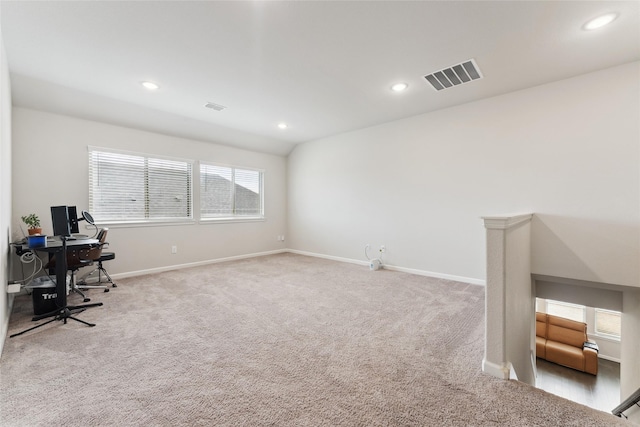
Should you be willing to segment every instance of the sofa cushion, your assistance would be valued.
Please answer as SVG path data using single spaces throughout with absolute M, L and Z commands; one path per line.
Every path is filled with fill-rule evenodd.
M 546 345 L 546 360 L 565 366 L 584 371 L 585 367 L 584 357 L 582 349 L 574 346 L 551 340 L 547 340 Z
M 557 364 L 584 371 L 584 355 L 581 348 L 574 347 L 574 346 L 554 341 L 547 341 L 546 355 L 547 354 L 546 359 L 550 362 L 558 363 Z
M 536 336 L 538 337 L 547 338 L 547 314 L 543 313 L 536 312 Z
M 546 358 L 546 339 L 539 336 L 536 336 L 536 357 L 545 358 Z
M 570 320 L 553 316 L 548 316 L 547 337 L 548 340 L 561 342 L 582 349 L 583 343 L 587 340 L 586 327 L 585 323 Z

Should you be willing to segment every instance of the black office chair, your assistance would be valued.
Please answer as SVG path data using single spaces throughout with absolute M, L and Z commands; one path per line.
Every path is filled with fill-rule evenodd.
M 105 241 L 108 232 L 108 228 L 102 228 L 98 234 L 99 246 L 92 248 L 86 253 L 85 258 L 92 260 L 92 264 L 95 262 L 98 266 L 78 280 L 77 287 L 82 290 L 100 288 L 104 289 L 104 293 L 109 291 L 108 286 L 102 284 L 101 274 L 105 275 L 108 283 L 111 283 L 112 287 L 117 287 L 106 270 L 103 266 L 103 262 L 115 259 L 115 253 L 111 252 L 103 252 L 103 249 L 108 247 L 109 243 Z M 87 284 L 87 279 L 91 277 L 97 270 L 98 274 L 98 278 L 97 285 L 91 285 Z

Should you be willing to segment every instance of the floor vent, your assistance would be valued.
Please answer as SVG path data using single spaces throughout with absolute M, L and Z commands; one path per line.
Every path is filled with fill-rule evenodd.
M 479 68 L 474 60 L 472 59 L 461 63 L 435 72 L 424 76 L 434 89 L 438 91 L 456 86 L 476 80 L 481 79 L 482 75 Z

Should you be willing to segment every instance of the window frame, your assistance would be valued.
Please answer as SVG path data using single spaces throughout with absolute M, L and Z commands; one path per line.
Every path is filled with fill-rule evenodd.
M 194 174 L 196 164 L 196 160 L 147 153 L 93 146 L 88 146 L 87 152 L 88 160 L 88 174 L 89 210 L 94 216 L 96 225 L 115 227 L 113 228 L 177 225 L 188 225 L 195 224 L 194 211 L 195 213 L 194 198 L 194 181 L 196 178 Z M 101 219 L 99 214 L 95 213 L 94 205 L 93 184 L 94 175 L 92 163 L 92 152 L 99 152 L 117 155 L 141 157 L 145 159 L 145 164 L 150 160 L 156 160 L 177 162 L 184 163 L 188 166 L 188 188 L 185 194 L 188 199 L 186 207 L 189 216 L 181 217 L 171 217 L 149 218 L 149 189 L 145 184 L 145 205 L 144 209 L 146 218 Z M 148 174 L 147 170 L 144 174 Z
M 265 209 L 265 197 L 264 193 L 265 183 L 265 170 L 260 168 L 249 167 L 206 161 L 198 161 L 197 174 L 198 172 L 198 200 L 199 206 L 198 213 L 199 223 L 204 224 L 211 224 L 237 222 L 260 222 L 266 220 Z M 233 172 L 234 179 L 233 183 L 235 184 L 235 170 L 245 170 L 259 173 L 259 192 L 260 214 L 256 215 L 235 215 L 203 216 L 204 205 L 203 200 L 204 193 L 202 183 L 202 166 L 208 166 L 224 168 L 230 168 Z M 234 204 L 235 202 L 235 185 L 234 188 Z

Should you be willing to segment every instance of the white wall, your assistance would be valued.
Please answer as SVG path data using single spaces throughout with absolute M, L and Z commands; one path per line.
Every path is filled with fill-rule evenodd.
M 114 148 L 144 153 L 178 157 L 261 169 L 265 170 L 265 222 L 254 222 L 181 225 L 122 228 L 110 227 L 108 238 L 110 251 L 116 252 L 116 259 L 105 266 L 111 274 L 127 274 L 172 266 L 284 249 L 286 243 L 276 241 L 276 236 L 286 234 L 286 158 L 213 144 L 163 135 L 22 108 L 13 108 L 13 217 L 14 237 L 19 237 L 20 216 L 34 212 L 41 218 L 44 233 L 52 234 L 50 207 L 54 205 L 76 205 L 79 210 L 88 208 L 88 172 L 87 145 Z M 171 254 L 171 245 L 178 245 L 178 254 Z
M 9 277 L 8 267 L 11 226 L 11 172 L 12 168 L 11 159 L 12 144 L 11 139 L 11 93 L 8 67 L 2 37 L 0 32 L 0 255 L 0 341 L 0 354 L 1 354 L 7 330 L 10 313 L 13 298 L 5 292 Z
M 639 287 L 640 225 L 639 125 L 640 107 L 639 62 L 625 65 L 444 110 L 299 145 L 289 157 L 289 223 L 290 247 L 297 250 L 362 260 L 364 245 L 386 244 L 386 262 L 398 266 L 468 278 L 485 279 L 485 238 L 480 216 L 508 212 L 535 212 L 532 228 L 532 269 L 533 273 Z M 446 91 L 429 96 L 447 96 Z

